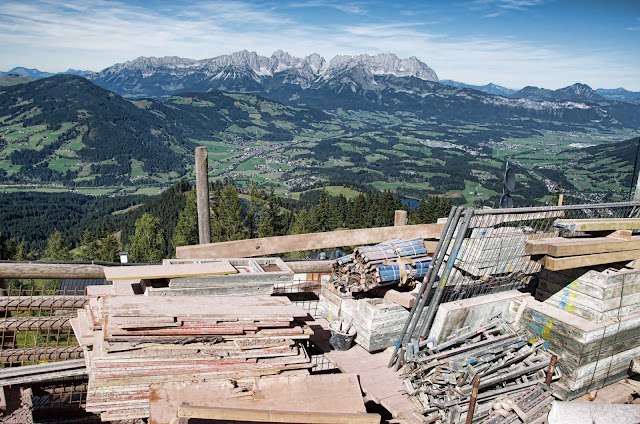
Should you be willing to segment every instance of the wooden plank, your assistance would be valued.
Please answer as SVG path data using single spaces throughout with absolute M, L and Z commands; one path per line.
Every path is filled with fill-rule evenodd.
M 423 224 L 393 227 L 386 227 L 304 234 L 232 241 L 202 245 L 176 247 L 176 258 L 218 258 L 241 257 L 253 257 L 299 251 L 347 246 L 354 246 L 378 243 L 392 238 L 407 239 L 418 237 L 429 239 L 436 239 L 440 237 L 445 224 Z
M 365 414 L 366 410 L 362 397 L 358 377 L 354 374 L 294 375 L 282 375 L 266 376 L 256 380 L 238 381 L 219 380 L 201 381 L 165 382 L 151 385 L 149 390 L 150 398 L 150 424 L 168 424 L 175 415 L 177 410 L 185 401 L 192 405 L 216 405 L 217 407 L 247 410 L 252 409 L 263 413 L 271 411 L 282 411 L 316 413 Z
M 576 256 L 572 256 L 556 258 L 549 256 L 545 256 L 540 260 L 547 269 L 556 271 L 597 265 L 628 261 L 640 258 L 640 249 L 636 250 L 624 251 L 599 254 Z
M 640 229 L 640 219 L 634 218 L 616 218 L 606 219 L 560 219 L 555 221 L 554 224 L 557 227 L 564 228 L 570 231 L 575 232 L 604 231 L 631 230 Z
M 124 280 L 147 279 L 173 278 L 197 276 L 202 275 L 214 275 L 233 274 L 238 272 L 228 261 L 223 262 L 194 264 L 158 265 L 152 265 L 125 267 L 109 267 L 104 268 L 104 275 L 107 280 Z
M 574 239 L 568 238 L 558 238 L 544 239 L 533 241 L 527 241 L 525 244 L 525 252 L 529 254 L 544 254 L 555 257 L 559 257 L 607 253 L 640 249 L 640 236 L 634 236 L 629 240 L 619 239 L 608 237 L 584 238 L 578 238 Z
M 226 408 L 216 407 L 182 405 L 178 410 L 178 418 L 195 418 L 204 419 L 227 420 L 246 422 L 296 423 L 315 423 L 374 424 L 380 424 L 380 416 L 377 414 L 371 414 L 365 413 L 355 414 L 333 413 L 329 412 L 323 413 L 288 411 L 264 411 L 252 409 Z

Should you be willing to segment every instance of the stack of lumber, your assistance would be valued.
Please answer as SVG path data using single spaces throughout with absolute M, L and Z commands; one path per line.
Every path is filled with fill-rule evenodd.
M 576 268 L 631 261 L 640 258 L 640 236 L 632 236 L 632 229 L 640 229 L 640 219 L 577 220 L 557 220 L 554 225 L 565 229 L 565 235 L 570 237 L 554 237 L 528 241 L 524 244 L 527 255 L 538 256 L 538 261 L 547 269 L 556 271 Z M 575 236 L 575 232 L 587 233 L 583 236 Z
M 165 259 L 161 265 L 115 267 L 105 268 L 105 278 L 114 282 L 112 294 L 122 295 L 141 294 L 156 296 L 192 296 L 205 295 L 228 296 L 267 295 L 273 294 L 275 284 L 293 283 L 294 272 L 279 258 L 229 258 L 227 259 Z
M 341 374 L 307 375 L 298 374 L 286 376 L 266 376 L 259 379 L 247 379 L 234 381 L 224 380 L 191 383 L 177 382 L 170 382 L 151 385 L 150 424 L 171 424 L 178 418 L 221 420 L 215 422 L 274 422 L 379 424 L 380 416 L 376 414 L 367 414 L 363 400 L 357 374 Z
M 150 287 L 145 291 L 146 295 L 175 296 L 210 295 L 223 296 L 272 295 L 275 284 L 285 284 L 293 282 L 294 274 L 290 268 L 279 258 L 230 258 L 224 260 L 231 264 L 238 272 L 234 274 L 201 276 L 174 278 L 170 280 L 167 287 Z M 165 259 L 162 265 L 190 264 L 218 262 L 222 259 Z
M 403 285 L 408 284 L 414 284 L 416 279 L 425 277 L 430 264 L 431 258 L 428 254 L 423 238 L 415 238 L 408 240 L 391 239 L 373 246 L 361 246 L 356 248 L 353 254 L 339 258 L 335 261 L 333 266 L 335 278 L 334 284 L 343 291 L 357 292 L 368 291 L 374 288 L 395 284 Z
M 71 323 L 76 336 L 83 348 L 89 374 L 89 386 L 86 405 L 87 411 L 99 413 L 104 420 L 144 418 L 149 416 L 149 386 L 154 383 L 169 381 L 185 381 L 243 377 L 276 374 L 284 370 L 310 368 L 310 362 L 305 350 L 296 340 L 309 338 L 312 332 L 304 322 L 308 314 L 294 305 L 285 297 L 256 296 L 242 297 L 214 296 L 166 297 L 144 296 L 110 296 L 92 299 Z

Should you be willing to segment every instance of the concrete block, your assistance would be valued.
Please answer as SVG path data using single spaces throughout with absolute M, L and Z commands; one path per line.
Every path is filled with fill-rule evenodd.
M 429 338 L 434 338 L 437 343 L 441 343 L 461 328 L 477 326 L 491 317 L 501 313 L 504 319 L 510 320 L 512 316 L 510 313 L 511 309 L 511 304 L 514 300 L 533 299 L 529 294 L 523 293 L 516 290 L 508 291 L 451 302 L 441 304 L 438 309 L 432 327 L 430 331 Z

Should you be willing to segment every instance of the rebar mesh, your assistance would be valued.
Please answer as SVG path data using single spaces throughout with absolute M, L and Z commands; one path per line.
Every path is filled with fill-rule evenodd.
M 58 289 L 42 289 L 32 286 L 12 285 L 4 290 L 4 295 L 0 297 L 0 307 L 2 311 L 2 333 L 0 340 L 0 357 L 5 367 L 19 366 L 33 364 L 45 361 L 53 361 L 82 358 L 82 351 L 77 342 L 69 321 L 76 316 L 76 309 L 82 308 L 87 299 L 84 291 L 65 291 L 61 294 Z

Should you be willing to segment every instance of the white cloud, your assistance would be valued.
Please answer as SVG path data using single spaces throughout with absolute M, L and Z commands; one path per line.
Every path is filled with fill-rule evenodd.
M 294 8 L 302 8 L 317 7 L 332 8 L 343 12 L 355 14 L 364 14 L 365 10 L 361 3 L 347 2 L 334 1 L 326 0 L 307 0 L 309 1 L 304 1 L 289 3 L 288 6 Z
M 257 5 L 244 1 L 201 1 L 153 9 L 133 6 L 117 0 L 67 0 L 63 3 L 53 0 L 18 1 L 6 0 L 0 4 L 0 70 L 7 70 L 14 66 L 34 67 L 44 71 L 62 71 L 69 68 L 97 70 L 141 56 L 175 56 L 202 59 L 247 49 L 267 56 L 279 48 L 299 57 L 316 52 L 328 59 L 337 54 L 351 54 L 391 52 L 401 57 L 416 56 L 434 69 L 441 78 L 476 84 L 492 82 L 514 88 L 530 85 L 557 88 L 577 82 L 586 83 L 594 87 L 619 87 L 640 91 L 636 70 L 640 67 L 639 57 L 613 48 L 606 51 L 570 48 L 561 44 L 542 46 L 515 38 L 467 37 L 436 31 L 430 22 L 404 20 L 400 22 L 379 20 L 359 25 L 312 24 L 296 21 L 282 9 L 271 4 Z M 525 7 L 535 1 L 500 1 L 515 7 Z

